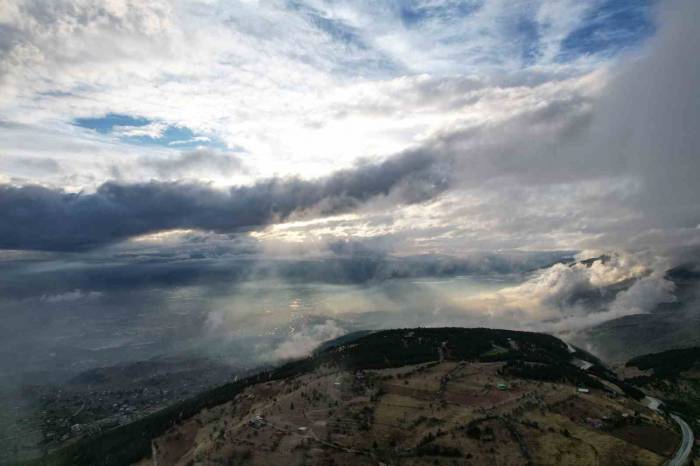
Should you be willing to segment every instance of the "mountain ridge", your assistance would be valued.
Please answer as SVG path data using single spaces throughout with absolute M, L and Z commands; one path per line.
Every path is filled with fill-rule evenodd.
M 268 384 L 285 384 L 292 380 L 332 368 L 345 375 L 364 372 L 384 374 L 396 370 L 434 365 L 440 370 L 466 365 L 479 377 L 485 377 L 488 394 L 484 402 L 478 392 L 475 396 L 482 403 L 488 403 L 489 399 L 502 397 L 509 389 L 496 389 L 494 380 L 510 380 L 523 390 L 528 386 L 537 391 L 543 386 L 577 396 L 576 387 L 585 387 L 603 397 L 619 398 L 643 410 L 635 400 L 644 394 L 621 381 L 593 356 L 550 335 L 517 331 L 479 328 L 473 329 L 452 328 L 393 329 L 362 334 L 328 344 L 307 358 L 289 362 L 279 367 L 213 389 L 128 425 L 119 427 L 93 438 L 84 438 L 43 458 L 23 464 L 40 465 L 117 465 L 133 463 L 151 455 L 152 441 L 207 412 L 232 403 L 248 390 L 255 390 Z M 666 428 L 651 426 L 664 432 L 671 432 Z M 445 451 L 429 449 L 425 453 Z M 664 421 L 653 418 L 660 426 Z

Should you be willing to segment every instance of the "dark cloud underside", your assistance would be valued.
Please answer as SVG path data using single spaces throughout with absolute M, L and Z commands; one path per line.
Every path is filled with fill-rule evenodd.
M 260 181 L 251 186 L 234 187 L 227 190 L 218 190 L 208 185 L 192 182 L 153 182 L 136 184 L 103 183 L 94 194 L 78 194 L 32 185 L 18 187 L 0 186 L 0 248 L 67 251 L 88 249 L 139 235 L 174 229 L 198 229 L 220 232 L 235 232 L 285 220 L 294 212 L 315 208 L 322 215 L 345 211 L 378 196 L 385 196 L 396 189 L 402 203 L 420 201 L 445 188 L 446 181 L 438 168 L 437 159 L 425 152 L 415 151 L 396 156 L 379 164 L 363 165 L 334 173 L 328 177 L 310 181 L 293 178 Z

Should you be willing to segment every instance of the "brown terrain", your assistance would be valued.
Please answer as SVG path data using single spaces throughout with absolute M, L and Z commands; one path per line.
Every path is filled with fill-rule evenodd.
M 590 393 L 580 393 L 575 386 L 521 379 L 500 374 L 501 362 L 434 362 L 400 368 L 352 372 L 326 366 L 296 377 L 254 385 L 246 389 L 231 401 L 204 411 L 180 423 L 152 442 L 152 457 L 143 459 L 139 464 L 163 466 L 218 465 L 328 465 L 347 466 L 370 465 L 599 465 L 661 465 L 673 452 L 681 439 L 674 426 L 658 414 L 630 399 L 608 391 L 590 389 Z

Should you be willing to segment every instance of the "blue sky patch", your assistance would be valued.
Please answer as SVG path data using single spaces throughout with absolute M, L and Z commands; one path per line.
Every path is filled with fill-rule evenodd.
M 573 31 L 562 41 L 559 57 L 560 62 L 574 59 L 582 55 L 597 54 L 601 53 L 611 55 L 629 47 L 635 46 L 654 33 L 655 29 L 652 19 L 653 0 L 639 0 L 631 2 L 616 0 L 603 0 L 589 14 L 581 27 Z
M 287 2 L 287 6 L 290 10 L 299 15 L 307 21 L 309 25 L 326 35 L 332 41 L 346 47 L 347 52 L 336 56 L 333 71 L 340 74 L 359 74 L 367 76 L 383 77 L 401 71 L 402 66 L 394 62 L 387 56 L 369 45 L 362 36 L 361 31 L 339 19 L 330 17 L 321 11 L 302 2 L 293 0 Z M 313 57 L 303 56 L 298 58 L 313 64 Z
M 111 135 L 126 143 L 141 145 L 156 145 L 170 147 L 176 149 L 190 149 L 203 146 L 222 149 L 226 147 L 223 142 L 215 138 L 195 133 L 187 127 L 171 125 L 149 119 L 122 114 L 111 113 L 101 117 L 80 118 L 74 119 L 74 125 L 93 130 L 101 134 Z M 154 127 L 153 131 L 147 130 Z
M 526 16 L 520 16 L 515 25 L 514 36 L 518 42 L 520 47 L 520 56 L 523 66 L 533 65 L 540 56 L 540 33 L 537 21 L 534 18 Z
M 115 126 L 132 126 L 137 127 L 147 125 L 150 121 L 144 118 L 134 117 L 127 115 L 110 113 L 102 117 L 78 118 L 74 120 L 74 124 L 81 127 L 94 130 L 102 134 L 107 134 L 111 132 Z
M 464 1 L 454 4 L 450 3 L 446 4 L 426 4 L 419 2 L 412 1 L 406 2 L 400 2 L 399 12 L 401 20 L 406 27 L 414 26 L 432 18 L 439 17 L 454 19 L 465 17 L 471 14 L 483 6 L 483 2 L 480 0 L 475 1 Z

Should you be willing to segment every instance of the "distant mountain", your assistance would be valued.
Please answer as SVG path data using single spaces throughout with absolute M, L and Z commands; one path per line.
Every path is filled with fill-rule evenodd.
M 611 255 L 603 255 L 587 259 L 574 262 L 571 263 L 570 266 L 573 266 L 577 264 L 581 264 L 587 267 L 592 267 L 594 263 L 599 261 L 603 264 L 608 263 L 611 259 Z
M 33 463 L 44 465 L 88 465 L 159 464 L 272 464 L 342 465 L 389 464 L 510 464 L 514 465 L 615 464 L 658 465 L 673 452 L 680 438 L 666 418 L 638 403 L 644 393 L 622 381 L 594 357 L 550 335 L 492 329 L 422 328 L 356 333 L 324 345 L 310 357 L 216 388 L 135 422 L 77 442 Z
M 700 346 L 700 269 L 695 265 L 685 265 L 668 270 L 665 277 L 674 283 L 676 300 L 671 303 L 665 303 L 658 306 L 651 313 L 632 315 L 608 321 L 582 333 L 573 341 L 578 345 L 585 346 L 608 361 L 622 363 L 633 357 L 649 353 L 690 346 Z M 602 295 L 614 298 L 617 292 L 621 291 L 632 284 L 621 282 Z

